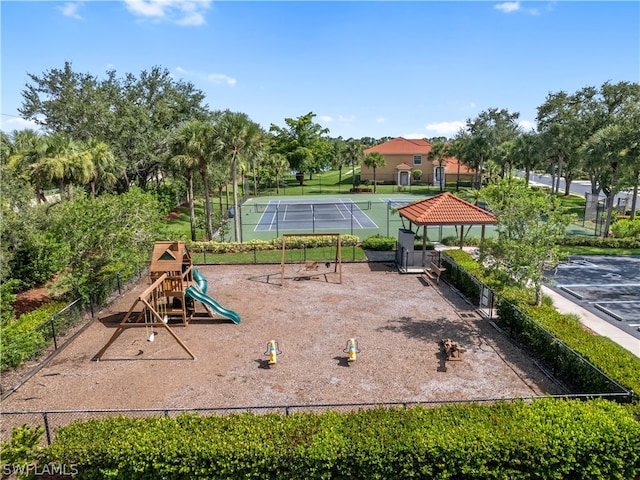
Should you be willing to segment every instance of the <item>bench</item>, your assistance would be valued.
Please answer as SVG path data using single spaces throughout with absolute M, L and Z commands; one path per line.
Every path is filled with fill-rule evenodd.
M 434 282 L 439 283 L 439 280 L 442 273 L 446 271 L 446 268 L 442 268 L 437 266 L 434 262 L 431 262 L 429 268 L 427 268 L 423 269 L 423 273 L 430 279 L 436 281 Z

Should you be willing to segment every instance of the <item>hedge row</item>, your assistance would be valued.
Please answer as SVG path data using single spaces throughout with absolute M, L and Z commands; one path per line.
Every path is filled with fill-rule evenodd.
M 282 249 L 282 237 L 268 240 L 249 240 L 243 243 L 233 242 L 218 242 L 214 241 L 202 242 L 195 242 L 191 241 L 187 243 L 187 247 L 191 250 L 198 253 L 235 253 L 259 251 Z M 292 249 L 326 247 L 335 245 L 335 237 L 325 236 L 299 236 L 287 238 L 287 248 Z M 341 246 L 353 246 L 361 243 L 358 236 L 345 234 L 341 236 Z
M 630 237 L 624 238 L 619 238 L 588 236 L 566 236 L 558 242 L 558 245 L 565 246 L 582 246 L 593 247 L 634 249 L 640 248 L 640 238 L 634 238 Z
M 499 294 L 564 343 L 584 357 L 594 365 L 623 386 L 637 393 L 640 392 L 640 359 L 630 352 L 608 338 L 589 333 L 574 315 L 562 314 L 552 306 L 545 305 L 537 306 L 532 305 L 532 292 L 523 289 L 509 288 L 501 288 L 494 283 L 491 277 L 485 275 L 481 266 L 467 253 L 461 250 L 446 251 L 445 257 L 449 257 L 463 268 L 468 274 L 489 285 Z M 520 323 L 520 340 L 530 340 L 530 347 L 541 354 L 540 346 L 535 343 L 540 341 L 540 335 L 532 333 L 532 328 L 522 325 L 522 321 L 512 308 L 503 303 L 499 305 L 499 322 L 507 329 L 517 328 Z M 478 284 L 469 279 L 465 273 L 450 267 L 447 272 L 452 274 L 451 281 L 464 293 L 476 299 L 480 296 Z M 582 383 L 585 388 L 591 383 L 591 378 L 580 379 L 574 378 L 575 382 Z
M 594 400 L 585 402 L 545 399 L 532 402 L 499 403 L 493 406 L 470 404 L 435 408 L 379 409 L 349 413 L 296 414 L 291 416 L 242 414 L 223 417 L 203 417 L 187 413 L 176 418 L 134 418 L 118 417 L 73 424 L 58 430 L 55 440 L 44 452 L 44 461 L 75 466 L 81 479 L 155 479 L 159 478 L 188 479 L 270 478 L 275 479 L 377 479 L 400 478 L 449 479 L 458 478 L 513 479 L 635 479 L 640 473 L 640 426 L 624 408 L 612 402 Z
M 38 327 L 66 306 L 65 302 L 51 302 L 31 312 L 20 315 L 17 319 L 2 329 L 2 340 L 0 344 L 0 372 L 22 365 L 26 360 L 36 359 L 49 344 L 50 336 L 48 329 L 38 329 Z

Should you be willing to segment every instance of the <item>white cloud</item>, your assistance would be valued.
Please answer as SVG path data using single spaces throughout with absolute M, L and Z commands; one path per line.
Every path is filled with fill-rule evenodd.
M 180 66 L 174 68 L 174 73 L 172 73 L 172 77 L 193 77 L 199 80 L 206 81 L 216 84 L 225 84 L 229 86 L 235 86 L 237 83 L 237 79 L 224 74 L 216 73 L 205 73 L 186 69 Z
M 379 117 L 377 118 L 376 119 L 376 123 L 381 124 L 385 122 L 387 120 L 383 117 Z
M 235 86 L 237 82 L 236 79 L 223 74 L 211 73 L 212 74 L 207 74 L 206 79 L 214 83 L 219 84 L 223 83 L 231 86 Z
M 82 16 L 78 12 L 79 8 L 82 6 L 82 2 L 68 2 L 59 8 L 64 16 L 75 19 L 81 20 Z
M 348 117 L 341 115 L 338 116 L 338 121 L 342 123 L 349 123 L 354 121 L 355 120 L 355 116 L 353 115 L 348 116 Z
M 401 135 L 402 138 L 409 139 L 422 139 L 426 137 L 426 135 L 422 133 L 409 133 Z
M 455 134 L 461 129 L 466 127 L 466 123 L 462 121 L 454 121 L 452 122 L 443 122 L 428 124 L 425 128 L 429 131 L 435 132 L 439 136 L 450 136 Z
M 0 130 L 9 133 L 15 130 L 23 130 L 25 129 L 40 130 L 40 126 L 33 121 L 24 119 L 20 117 L 14 116 L 6 116 L 2 115 L 1 120 Z
M 204 14 L 209 8 L 212 0 L 124 0 L 128 10 L 135 15 L 149 19 L 172 22 L 184 26 L 196 26 L 204 24 L 206 21 Z
M 519 126 L 520 126 L 522 130 L 527 131 L 536 130 L 536 123 L 526 120 L 522 120 L 519 122 Z
M 319 118 L 322 122 L 329 123 L 333 122 L 334 120 L 334 118 L 330 116 L 326 115 L 320 115 Z
M 514 2 L 505 2 L 498 4 L 494 5 L 494 8 L 501 11 L 505 13 L 511 13 L 520 10 L 520 3 L 521 2 L 518 1 Z

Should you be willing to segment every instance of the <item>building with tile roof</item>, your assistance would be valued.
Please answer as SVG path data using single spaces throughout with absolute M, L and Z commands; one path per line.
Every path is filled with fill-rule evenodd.
M 397 137 L 365 150 L 365 154 L 376 152 L 380 153 L 386 160 L 386 166 L 376 168 L 375 176 L 378 183 L 390 183 L 402 186 L 408 186 L 417 182 L 438 186 L 443 186 L 449 183 L 471 182 L 475 172 L 462 164 L 454 157 L 449 157 L 441 161 L 429 161 L 428 156 L 433 144 L 423 139 L 406 139 L 402 137 Z M 360 180 L 363 182 L 375 180 L 373 169 L 366 166 L 362 162 Z M 421 174 L 418 180 L 414 179 L 414 173 L 419 170 Z

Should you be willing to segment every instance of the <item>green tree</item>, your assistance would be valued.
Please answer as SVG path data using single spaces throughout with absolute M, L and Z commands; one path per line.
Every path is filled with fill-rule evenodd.
M 282 127 L 272 124 L 269 131 L 274 134 L 273 141 L 273 148 L 275 152 L 283 154 L 287 159 L 291 168 L 299 174 L 297 178 L 302 186 L 305 172 L 314 173 L 321 170 L 330 150 L 330 145 L 325 137 L 329 130 L 312 121 L 316 115 L 310 112 L 305 115 L 301 116 L 296 119 L 290 118 L 285 118 L 286 127 Z
M 373 153 L 366 154 L 364 158 L 364 165 L 368 167 L 373 169 L 373 177 L 374 193 L 376 193 L 377 189 L 376 169 L 379 167 L 383 167 L 386 165 L 386 161 L 384 157 L 381 153 L 377 152 L 371 152 Z
M 36 198 L 39 203 L 46 203 L 47 201 L 44 191 L 50 185 L 50 181 L 44 176 L 38 176 L 38 171 L 34 170 L 34 166 L 44 157 L 46 148 L 45 137 L 33 130 L 26 129 L 19 131 L 14 131 L 11 136 L 11 145 L 7 148 L 8 152 L 8 157 L 2 157 L 7 159 L 7 168 L 32 186 Z
M 526 286 L 532 284 L 536 293 L 536 304 L 540 306 L 542 299 L 541 289 L 545 270 L 555 266 L 559 260 L 558 240 L 564 236 L 571 217 L 565 214 L 557 196 L 551 195 L 541 190 L 533 190 L 527 187 L 523 180 L 505 178 L 482 189 L 484 199 L 497 218 L 497 239 L 485 241 L 480 249 L 481 261 L 495 270 L 505 272 L 508 277 Z
M 62 202 L 49 209 L 52 224 L 49 230 L 53 238 L 61 248 L 59 252 L 64 267 L 57 283 L 59 289 L 89 300 L 92 290 L 101 284 L 104 279 L 120 269 L 141 266 L 148 260 L 154 241 L 158 239 L 160 210 L 156 196 L 133 187 L 128 193 L 117 195 L 104 193 L 95 199 L 79 196 L 72 201 Z
M 96 140 L 91 140 L 86 148 L 93 167 L 89 180 L 90 190 L 92 198 L 96 197 L 97 193 L 103 190 L 107 190 L 114 186 L 124 172 L 124 166 L 115 156 L 107 144 Z
M 189 83 L 174 80 L 169 71 L 157 66 L 148 71 L 143 71 L 137 76 L 130 73 L 121 78 L 117 77 L 115 70 L 107 71 L 105 80 L 73 71 L 71 63 L 67 61 L 62 69 L 51 69 L 40 75 L 28 74 L 30 80 L 23 91 L 23 103 L 19 110 L 23 117 L 34 121 L 43 127 L 47 133 L 59 133 L 80 142 L 106 142 L 116 159 L 126 160 L 126 168 L 116 185 L 118 191 L 123 192 L 136 183 L 143 187 L 158 173 L 164 159 L 170 154 L 169 138 L 171 129 L 185 121 L 195 119 L 206 120 L 209 114 L 204 103 L 204 94 Z
M 474 120 L 468 119 L 466 123 L 466 129 L 473 139 L 473 141 L 467 143 L 468 153 L 467 157 L 475 162 L 469 166 L 477 170 L 476 187 L 480 187 L 485 162 L 495 158 L 497 148 L 505 141 L 512 140 L 517 136 L 518 130 L 517 120 L 519 117 L 519 113 L 511 113 L 505 109 L 491 108 L 482 112 Z
M 437 163 L 439 170 L 439 184 L 440 190 L 442 193 L 445 181 L 446 181 L 444 172 L 446 168 L 446 164 L 445 159 L 451 156 L 449 143 L 441 142 L 432 143 L 432 147 L 427 156 L 428 161 Z
M 361 143 L 352 139 L 347 142 L 346 149 L 346 156 L 352 168 L 352 186 L 355 190 L 356 184 L 356 167 L 359 166 L 364 159 L 365 154 L 364 152 L 364 148 Z
M 197 120 L 191 120 L 179 126 L 172 138 L 172 149 L 173 155 L 170 161 L 172 165 L 185 173 L 187 177 L 187 185 L 189 192 L 189 205 L 192 240 L 195 240 L 195 211 L 193 203 L 193 170 L 197 168 L 202 179 L 204 192 L 205 222 L 205 232 L 207 240 L 213 240 L 212 218 L 213 214 L 210 195 L 209 178 L 209 170 L 215 146 L 214 127 L 211 123 Z
M 217 148 L 229 162 L 231 166 L 231 179 L 233 183 L 234 233 L 234 241 L 240 241 L 240 234 L 238 190 L 238 177 L 240 169 L 246 164 L 247 160 L 259 154 L 262 148 L 263 133 L 259 125 L 251 120 L 245 113 L 226 111 L 220 117 L 216 124 L 216 136 Z

